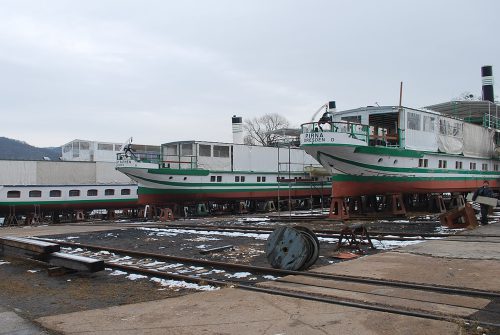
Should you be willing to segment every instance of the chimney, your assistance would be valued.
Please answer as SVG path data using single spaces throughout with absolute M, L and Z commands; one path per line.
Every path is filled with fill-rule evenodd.
M 243 128 L 242 117 L 238 117 L 235 115 L 233 115 L 232 119 L 232 123 L 233 143 L 236 144 L 244 144 Z
M 492 66 L 488 65 L 486 66 L 482 66 L 481 68 L 482 82 L 482 100 L 487 101 L 494 103 L 494 92 L 493 87 L 494 83 L 493 81 Z
M 328 104 L 328 111 L 331 113 L 335 113 L 336 111 L 336 102 L 334 101 L 329 101 Z

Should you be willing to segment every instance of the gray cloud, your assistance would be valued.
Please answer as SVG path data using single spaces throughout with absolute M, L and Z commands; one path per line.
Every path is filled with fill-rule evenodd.
M 494 36 L 497 29 L 495 22 L 500 3 L 494 0 L 470 1 L 307 1 L 7 1 L 0 2 L 0 87 L 2 95 L 0 110 L 5 119 L 1 135 L 25 140 L 39 146 L 59 145 L 75 138 L 118 141 L 134 136 L 136 142 L 153 144 L 182 139 L 231 140 L 230 117 L 234 114 L 249 118 L 272 112 L 284 115 L 295 125 L 308 121 L 316 109 L 327 100 L 334 99 L 341 109 L 375 104 L 398 104 L 399 82 L 404 81 L 404 104 L 415 107 L 450 100 L 465 91 L 480 93 L 480 65 L 491 64 L 498 74 L 499 45 Z

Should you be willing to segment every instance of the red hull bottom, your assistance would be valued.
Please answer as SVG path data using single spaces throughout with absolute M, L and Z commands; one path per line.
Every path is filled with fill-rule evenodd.
M 291 190 L 290 192 L 286 189 L 284 189 L 279 192 L 275 191 L 243 192 L 219 193 L 180 194 L 139 194 L 139 204 L 143 205 L 150 204 L 183 203 L 194 203 L 208 201 L 230 201 L 259 200 L 276 200 L 278 197 L 283 200 L 289 197 L 294 198 L 302 198 L 317 197 L 321 196 L 319 189 L 312 195 L 310 190 Z M 331 189 L 325 189 L 323 191 L 323 196 L 331 196 Z
M 442 193 L 465 192 L 472 192 L 483 185 L 483 179 L 476 180 L 444 181 L 387 181 L 383 182 L 371 181 L 334 181 L 332 184 L 332 195 L 335 197 L 349 197 L 367 195 L 377 195 L 403 193 L 409 194 L 422 193 Z M 498 180 L 488 180 L 491 188 L 499 188 L 500 184 Z

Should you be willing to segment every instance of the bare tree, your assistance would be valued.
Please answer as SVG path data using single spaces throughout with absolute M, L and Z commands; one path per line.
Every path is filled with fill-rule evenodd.
M 244 129 L 246 133 L 244 140 L 244 143 L 250 145 L 256 145 L 271 146 L 275 144 L 280 137 L 280 135 L 269 133 L 275 130 L 289 127 L 289 121 L 279 114 L 274 113 L 272 114 L 266 114 L 260 117 L 249 120 L 245 120 L 244 125 Z

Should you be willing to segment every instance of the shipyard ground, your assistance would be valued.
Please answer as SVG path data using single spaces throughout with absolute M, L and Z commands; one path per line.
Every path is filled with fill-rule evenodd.
M 162 288 L 147 280 L 129 280 L 122 276 L 111 276 L 105 271 L 94 274 L 75 273 L 50 278 L 40 265 L 13 258 L 1 257 L 0 268 L 0 334 L 336 334 L 340 333 L 363 334 L 498 334 L 500 329 L 490 329 L 472 324 L 466 325 L 452 321 L 438 321 L 373 311 L 228 288 L 206 292 L 197 292 L 187 289 L 174 290 Z M 500 235 L 500 224 L 497 223 L 461 233 L 461 237 L 455 236 L 446 240 L 433 240 L 344 262 L 326 265 L 332 250 L 324 249 L 322 261 L 310 271 L 316 271 L 457 287 L 486 290 L 500 293 L 500 238 L 487 235 Z M 437 294 L 430 295 L 417 291 L 392 289 L 381 292 L 375 288 L 365 287 L 366 295 L 354 283 L 339 283 L 333 287 L 322 286 L 319 280 L 296 276 L 285 283 L 269 282 L 259 284 L 266 287 L 285 286 L 291 291 L 298 290 L 315 291 L 328 297 L 382 303 L 388 296 L 392 297 L 390 303 L 409 308 L 416 307 L 430 311 L 448 312 L 471 319 L 480 318 L 484 321 L 499 322 L 500 302 L 483 298 L 457 297 L 457 301 L 445 301 Z M 86 241 L 116 243 L 124 247 L 142 247 L 156 243 L 153 237 L 147 244 L 130 228 L 122 228 L 87 225 L 52 225 L 48 226 L 0 229 L 0 235 L 78 237 L 78 242 Z M 180 254 L 194 253 L 192 246 L 184 246 L 184 250 L 174 245 Z M 261 254 L 250 261 L 259 264 L 263 261 Z M 248 245 L 254 242 L 241 240 L 235 243 Z M 244 257 L 243 253 L 236 253 L 233 257 Z M 401 298 L 394 302 L 394 296 Z

